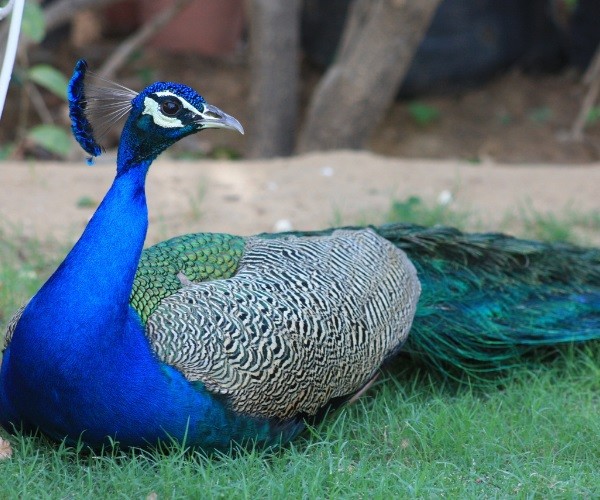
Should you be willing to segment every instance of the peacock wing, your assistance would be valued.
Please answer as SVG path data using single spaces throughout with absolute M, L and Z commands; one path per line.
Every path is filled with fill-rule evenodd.
M 146 327 L 148 337 L 158 357 L 164 362 L 179 369 L 191 382 L 201 382 L 208 390 L 226 397 L 234 411 L 255 416 L 288 418 L 301 414 L 314 415 L 333 398 L 351 395 L 368 382 L 381 364 L 401 346 L 408 334 L 420 292 L 416 271 L 404 253 L 369 229 L 359 231 L 338 230 L 327 236 L 264 238 L 259 236 L 246 239 L 243 253 L 233 277 L 200 283 L 186 273 L 191 280 L 163 299 L 148 317 Z M 172 275 L 178 270 L 176 266 L 169 271 Z

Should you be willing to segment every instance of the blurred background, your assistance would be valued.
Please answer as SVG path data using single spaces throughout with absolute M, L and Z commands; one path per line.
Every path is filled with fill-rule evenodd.
M 0 129 L 0 158 L 75 159 L 83 156 L 70 137 L 65 100 L 66 84 L 75 61 L 83 56 L 97 73 L 136 90 L 156 80 L 180 81 L 196 88 L 207 100 L 240 119 L 247 131 L 245 136 L 218 132 L 193 136 L 179 144 L 168 153 L 178 158 L 264 158 L 335 149 L 367 149 L 383 155 L 411 158 L 452 158 L 478 163 L 490 160 L 512 163 L 580 163 L 600 160 L 600 55 L 600 1 L 594 0 L 332 0 L 51 0 L 27 2 L 17 60 Z M 3 41 L 7 31 L 6 19 L 0 25 Z M 117 130 L 107 143 L 116 147 Z

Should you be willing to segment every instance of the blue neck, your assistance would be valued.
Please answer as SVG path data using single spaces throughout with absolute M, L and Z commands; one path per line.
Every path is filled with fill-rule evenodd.
M 102 336 L 105 340 L 112 333 L 119 335 L 127 316 L 130 292 L 147 230 L 148 220 L 144 184 L 149 163 L 122 170 L 115 179 L 110 189 L 80 238 L 63 262 L 34 298 L 37 316 L 45 318 L 45 335 L 52 336 L 48 340 L 52 342 L 63 340 L 67 342 L 72 335 Z M 93 325 L 92 328 L 78 328 L 82 325 Z M 79 337 L 78 344 L 84 340 Z

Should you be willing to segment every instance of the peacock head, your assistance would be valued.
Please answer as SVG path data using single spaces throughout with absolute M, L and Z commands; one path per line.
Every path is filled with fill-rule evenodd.
M 158 155 L 181 138 L 207 128 L 223 128 L 235 130 L 243 134 L 243 128 L 238 120 L 206 102 L 202 96 L 186 85 L 169 82 L 155 82 L 138 93 L 115 83 L 105 80 L 102 85 L 96 85 L 86 82 L 87 65 L 83 59 L 76 64 L 74 73 L 69 84 L 69 106 L 73 134 L 83 149 L 93 157 L 100 155 L 104 149 L 99 142 L 116 122 L 128 114 L 121 136 L 119 147 L 118 168 L 122 170 L 141 163 L 148 165 Z M 99 79 L 98 75 L 91 75 Z
M 237 119 L 227 114 L 215 106 L 208 104 L 201 95 L 188 86 L 169 82 L 157 82 L 143 89 L 131 102 L 131 110 L 123 131 L 120 149 L 120 155 L 135 151 L 135 161 L 151 160 L 181 138 L 207 128 L 223 128 L 236 130 L 243 134 L 243 128 Z

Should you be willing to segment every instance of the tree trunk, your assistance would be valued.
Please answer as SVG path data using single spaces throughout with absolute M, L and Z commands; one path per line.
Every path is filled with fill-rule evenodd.
M 249 157 L 268 157 L 289 155 L 293 152 L 297 117 L 298 77 L 299 14 L 300 0 L 247 0 L 250 30 L 250 52 L 251 82 L 250 99 L 251 121 L 248 131 L 249 148 L 247 152 Z
M 345 148 L 361 148 L 370 137 L 370 133 L 380 121 L 395 97 L 415 52 L 419 45 L 441 0 L 355 0 L 350 10 L 335 63 L 328 69 L 313 94 L 298 145 L 298 152 Z

